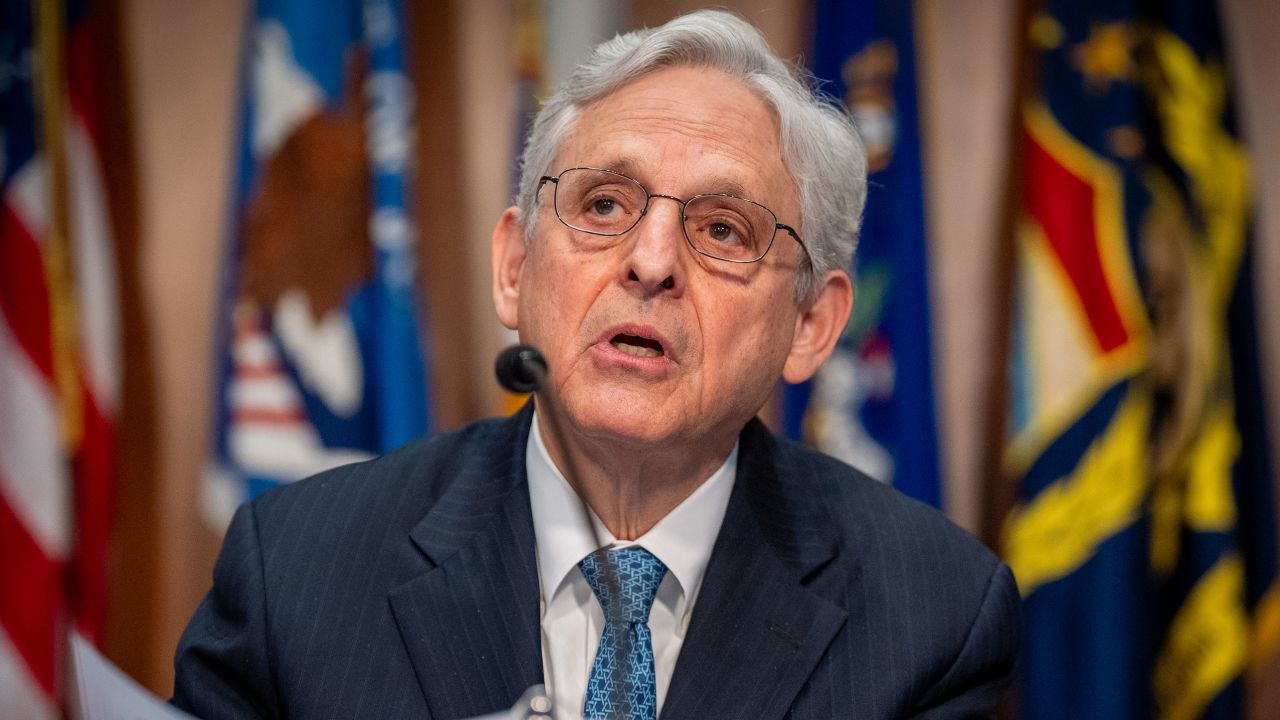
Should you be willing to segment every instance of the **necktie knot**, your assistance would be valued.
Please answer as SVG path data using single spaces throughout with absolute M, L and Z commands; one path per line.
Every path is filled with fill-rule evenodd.
M 659 585 L 667 570 L 666 566 L 651 553 L 638 545 L 598 551 L 589 555 L 579 563 L 579 567 L 605 612 L 606 619 L 619 618 L 631 623 L 646 623 Z M 609 580 L 610 570 L 614 576 L 613 582 Z

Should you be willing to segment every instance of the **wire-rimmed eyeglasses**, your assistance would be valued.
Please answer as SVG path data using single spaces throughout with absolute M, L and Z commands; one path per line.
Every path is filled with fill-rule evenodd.
M 653 198 L 665 198 L 681 204 L 681 223 L 686 240 L 695 251 L 705 256 L 733 263 L 756 263 L 768 253 L 779 229 L 787 231 L 808 255 L 808 250 L 793 228 L 780 222 L 770 209 L 752 200 L 727 194 L 712 193 L 695 195 L 687 200 L 664 194 L 650 193 L 639 181 L 615 171 L 586 167 L 575 167 L 563 171 L 557 176 L 541 176 L 538 189 L 548 182 L 554 184 L 554 209 L 559 220 L 569 228 L 602 237 L 617 237 L 629 232 L 645 215 Z

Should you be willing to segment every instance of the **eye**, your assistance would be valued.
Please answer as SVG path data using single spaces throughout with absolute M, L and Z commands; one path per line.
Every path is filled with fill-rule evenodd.
M 710 238 L 718 243 L 727 244 L 741 244 L 741 236 L 731 225 L 721 222 L 716 222 L 709 225 L 707 229 L 707 233 Z
M 732 247 L 737 248 L 748 247 L 751 243 L 751 234 L 748 224 L 741 219 L 730 214 L 721 212 L 714 215 L 700 218 L 689 218 L 696 223 L 693 228 L 695 237 L 700 238 L 702 242 L 722 248 Z
M 589 207 L 589 212 L 601 217 L 607 217 L 618 211 L 618 205 L 616 200 L 611 197 L 601 196 L 591 200 Z
M 686 205 L 685 226 L 687 237 L 695 249 L 709 256 L 740 262 L 749 262 L 758 259 L 763 253 L 762 243 L 768 243 L 770 236 L 767 231 L 771 228 L 768 211 L 748 200 L 728 195 L 710 194 L 696 196 Z
M 615 220 L 633 212 L 637 201 L 628 194 L 627 189 L 613 184 L 599 185 L 583 190 L 577 202 L 577 206 L 584 217 L 596 221 Z

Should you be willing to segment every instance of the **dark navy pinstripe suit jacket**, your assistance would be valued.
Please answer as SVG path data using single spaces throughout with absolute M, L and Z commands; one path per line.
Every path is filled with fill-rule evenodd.
M 239 510 L 224 542 L 211 590 L 194 615 L 177 649 L 174 704 L 202 718 L 460 718 L 509 707 L 526 687 L 543 679 L 533 529 L 523 460 L 530 416 L 528 407 L 511 419 L 486 421 L 267 493 Z M 662 711 L 667 718 L 950 718 L 988 715 L 1013 668 L 1019 625 L 1019 600 L 1009 569 L 941 515 L 827 457 L 776 439 L 756 420 L 742 432 L 738 476 Z

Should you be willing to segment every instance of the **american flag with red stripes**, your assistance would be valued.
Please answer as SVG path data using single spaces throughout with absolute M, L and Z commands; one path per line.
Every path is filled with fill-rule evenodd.
M 59 718 L 66 632 L 74 627 L 93 641 L 100 637 L 104 619 L 106 545 L 110 527 L 120 369 L 115 259 L 99 153 L 100 128 L 93 76 L 93 39 L 87 17 L 87 2 L 16 1 L 0 4 L 0 364 L 0 716 L 28 718 Z

